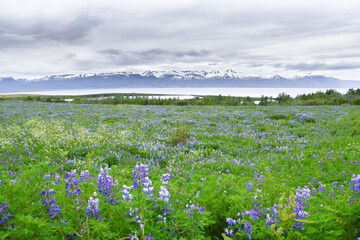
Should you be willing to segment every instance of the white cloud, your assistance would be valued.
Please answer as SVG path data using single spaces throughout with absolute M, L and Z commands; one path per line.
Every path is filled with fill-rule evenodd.
M 210 0 L 177 0 L 167 1 L 155 0 L 151 1 L 141 0 L 124 1 L 108 0 L 32 0 L 30 5 L 28 0 L 0 1 L 2 12 L 0 19 L 0 76 L 24 76 L 79 72 L 110 71 L 122 69 L 198 69 L 229 68 L 249 74 L 261 75 L 284 74 L 319 73 L 346 79 L 360 79 L 358 64 L 360 60 L 360 17 L 358 13 L 360 0 L 330 0 L 304 1 L 256 0 L 249 1 L 229 0 L 220 1 Z M 106 50 L 118 50 L 118 55 L 104 54 Z

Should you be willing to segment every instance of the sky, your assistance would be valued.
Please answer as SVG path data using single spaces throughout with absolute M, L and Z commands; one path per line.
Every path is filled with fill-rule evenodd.
M 12 76 L 16 78 L 27 77 L 38 77 L 55 74 L 89 73 L 123 71 L 142 72 L 148 70 L 220 70 L 232 69 L 245 75 L 264 76 L 280 75 L 284 76 L 305 75 L 309 74 L 331 76 L 346 80 L 360 80 L 360 0 L 229 0 L 174 0 L 168 1 L 148 0 L 0 0 L 0 77 Z

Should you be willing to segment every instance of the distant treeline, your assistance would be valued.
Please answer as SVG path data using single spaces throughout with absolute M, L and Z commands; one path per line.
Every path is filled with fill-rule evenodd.
M 191 99 L 167 98 L 169 99 L 158 98 L 151 96 L 110 94 L 106 94 L 87 96 L 80 96 L 72 97 L 73 101 L 70 103 L 85 104 L 109 104 L 116 105 L 120 104 L 139 105 L 173 105 L 184 106 L 188 105 L 205 106 L 211 105 L 234 106 L 239 106 L 243 105 L 248 106 L 258 105 L 262 106 L 291 105 L 300 105 L 304 106 L 313 105 L 360 105 L 360 89 L 349 89 L 346 94 L 342 94 L 334 90 L 327 90 L 325 93 L 320 91 L 315 93 L 299 95 L 293 98 L 289 95 L 285 93 L 279 94 L 276 98 L 264 96 L 257 98 L 246 97 L 218 96 L 198 96 Z M 49 96 L 45 97 L 41 96 L 28 96 L 20 100 L 31 101 L 54 102 L 65 102 L 65 96 L 59 97 Z M 0 100 L 5 100 L 5 98 L 0 98 Z

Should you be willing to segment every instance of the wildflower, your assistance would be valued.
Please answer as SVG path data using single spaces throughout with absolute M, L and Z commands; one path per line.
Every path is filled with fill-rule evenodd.
M 171 196 L 168 190 L 163 186 L 161 186 L 160 189 L 159 195 L 160 199 L 166 202 L 169 202 L 169 200 L 171 197 Z
M 318 182 L 319 186 L 318 190 L 323 193 L 325 193 L 326 189 L 325 190 L 326 186 L 327 185 L 324 185 L 320 182 Z
M 356 194 L 360 193 L 360 174 L 356 176 L 355 177 L 355 173 L 352 177 L 351 181 L 349 183 L 353 185 L 355 185 L 348 188 L 351 190 L 354 190 L 355 194 Z
M 188 209 L 188 215 L 189 217 L 193 217 L 192 211 L 193 212 L 194 210 L 198 210 L 200 214 L 203 214 L 205 209 L 205 207 L 199 207 L 199 204 L 195 204 L 197 205 L 193 204 L 189 205 L 190 204 L 186 204 L 186 208 Z
M 230 230 L 226 229 L 225 230 L 225 234 L 231 237 L 235 236 L 234 235 L 234 231 L 232 227 Z
M 80 174 L 79 181 L 82 182 L 88 182 L 90 178 L 91 179 L 92 178 L 90 174 L 89 170 L 84 170 L 86 171 L 82 171 Z
M 246 190 L 248 191 L 252 191 L 253 189 L 253 184 L 252 183 L 248 183 L 246 186 Z
M 295 219 L 301 220 L 309 217 L 309 215 L 305 210 L 304 212 L 305 207 L 304 202 L 308 199 L 310 198 L 310 189 L 306 186 L 303 188 L 298 187 L 296 192 L 295 199 L 295 205 L 294 209 L 292 213 L 294 213 L 296 214 Z M 305 229 L 304 224 L 304 223 L 297 221 L 295 221 L 293 229 L 296 229 L 300 228 L 303 230 Z M 319 184 L 320 185 L 321 185 L 320 181 Z
M 235 221 L 231 218 L 230 217 L 226 219 L 226 223 L 227 222 L 229 226 L 235 225 Z
M 277 217 L 279 215 L 278 204 L 274 204 L 273 208 L 272 209 L 273 214 L 270 217 L 270 214 L 266 214 L 266 227 L 270 227 L 272 225 L 277 223 L 278 222 Z
M 248 220 L 245 225 L 245 229 L 243 229 L 249 233 L 249 234 L 252 233 L 251 225 Z
M 59 215 L 61 210 L 60 206 L 58 205 L 50 205 L 50 206 L 47 211 L 49 214 L 50 212 L 50 218 L 54 218 L 54 217 Z
M 70 172 L 66 172 L 64 179 L 65 177 L 65 179 L 72 178 L 76 175 L 77 171 L 76 173 L 76 170 L 71 170 Z
M 202 206 L 201 208 L 200 206 L 199 212 L 200 214 L 204 214 L 205 209 L 206 208 Z
M 151 198 L 155 197 L 153 195 L 154 188 L 152 186 L 152 182 L 149 178 L 149 166 L 145 164 L 140 163 L 140 165 L 138 164 L 134 166 L 135 170 L 133 170 L 134 179 L 133 184 L 133 188 L 135 189 L 139 189 L 142 184 L 144 194 Z M 166 176 L 165 175 L 164 180 L 168 177 Z
M 133 197 L 131 193 L 130 192 L 133 187 L 132 186 L 128 187 L 125 185 L 123 185 L 123 187 L 121 191 L 123 195 L 122 200 L 125 201 L 130 200 L 128 201 L 133 201 Z
M 106 199 L 105 202 L 107 202 L 111 204 L 115 204 L 117 203 L 117 199 L 115 199 L 114 187 L 117 183 L 108 173 L 109 168 L 107 167 L 104 168 L 106 169 L 100 168 L 100 172 L 97 178 L 98 185 L 98 189 L 99 193 L 103 195 Z
M 129 240 L 138 240 L 139 239 L 136 232 L 134 233 L 136 234 L 132 235 L 130 233 Z
M 100 221 L 104 218 L 100 216 L 98 216 L 99 211 L 99 199 L 95 199 L 91 197 L 90 198 L 87 204 L 86 213 L 86 218 L 89 218 L 91 216 L 96 218 L 94 219 L 100 220 Z
M 259 214 L 257 210 L 253 209 L 251 209 L 250 212 L 251 217 L 256 221 L 259 217 L 258 218 L 258 214 Z
M 6 214 L 6 211 L 9 206 L 9 204 L 7 203 L 0 203 L 0 225 L 8 221 L 9 221 L 10 218 L 14 216 L 13 215 L 11 212 Z M 5 228 L 6 230 L 6 227 Z
M 168 183 L 170 180 L 171 174 L 169 173 L 165 173 L 167 174 L 163 174 L 161 177 L 161 180 L 162 184 L 168 184 Z

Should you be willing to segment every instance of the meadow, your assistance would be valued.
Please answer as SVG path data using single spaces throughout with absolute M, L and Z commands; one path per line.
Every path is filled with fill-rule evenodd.
M 39 102 L 18 102 L 0 101 L 0 239 L 227 239 L 355 239 L 360 237 L 360 108 L 355 106 L 155 106 L 74 104 Z

